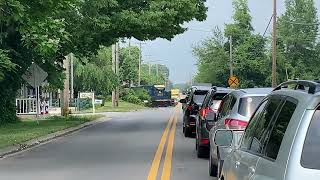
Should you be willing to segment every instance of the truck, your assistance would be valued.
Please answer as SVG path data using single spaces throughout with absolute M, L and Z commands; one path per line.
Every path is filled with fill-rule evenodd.
M 171 92 L 166 90 L 164 85 L 146 85 L 141 87 L 146 90 L 150 96 L 151 98 L 151 106 L 154 107 L 168 107 L 174 105 L 174 101 L 171 97 Z
M 171 89 L 171 99 L 178 100 L 180 97 L 180 89 Z

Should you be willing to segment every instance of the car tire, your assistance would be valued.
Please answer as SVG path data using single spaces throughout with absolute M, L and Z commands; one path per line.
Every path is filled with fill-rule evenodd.
M 191 133 L 192 135 L 190 128 L 185 127 L 184 132 L 184 136 L 187 137 L 191 137 Z
M 198 140 L 197 142 L 197 157 L 200 158 L 207 158 L 208 156 L 207 152 L 207 148 L 203 147 L 199 145 Z
M 210 154 L 209 161 L 209 175 L 213 177 L 217 177 L 217 166 L 213 164 L 212 158 Z

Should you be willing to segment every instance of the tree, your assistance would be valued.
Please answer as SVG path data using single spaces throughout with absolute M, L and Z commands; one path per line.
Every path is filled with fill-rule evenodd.
M 118 38 L 129 37 L 134 37 L 140 40 L 151 40 L 159 37 L 169 39 L 173 38 L 177 34 L 184 33 L 183 23 L 194 19 L 202 21 L 206 18 L 206 8 L 203 0 L 174 0 L 170 1 L 164 0 L 135 1 L 105 0 L 47 0 L 49 1 L 37 0 L 32 1 L 26 0 L 8 0 L 4 1 L 0 1 L 0 40 L 1 60 L 6 59 L 4 64 L 0 64 L 0 76 L 2 73 L 0 88 L 0 96 L 5 98 L 0 100 L 0 122 L 7 121 L 14 121 L 16 112 L 14 99 L 17 92 L 21 85 L 22 81 L 21 76 L 33 61 L 49 72 L 49 77 L 61 76 L 62 70 L 62 61 L 66 55 L 72 52 L 79 57 L 91 56 L 99 49 L 100 45 L 108 46 L 117 41 Z M 60 82 L 55 82 L 58 86 L 62 84 L 61 80 Z M 56 78 L 48 78 L 53 81 Z M 16 69 L 12 71 L 14 65 Z
M 307 79 L 312 79 L 318 76 L 319 69 L 317 65 L 319 62 L 318 58 L 320 53 L 317 49 L 317 36 L 319 29 L 319 21 L 317 17 L 317 10 L 315 4 L 313 0 L 286 0 L 286 12 L 280 17 L 279 22 L 279 39 L 281 40 L 279 43 L 283 48 L 281 52 L 284 55 L 286 63 L 292 68 L 288 68 L 289 77 L 292 79 L 294 78 Z
M 94 91 L 98 94 L 106 96 L 109 95 L 114 88 L 119 85 L 119 78 L 112 70 L 112 62 L 111 47 L 101 47 L 97 55 L 92 56 L 89 58 L 76 59 L 75 62 L 74 76 L 75 90 L 77 92 L 87 92 Z
M 247 0 L 234 0 L 233 3 L 234 8 L 233 23 L 226 25 L 224 31 L 224 38 L 222 32 L 218 29 L 214 30 L 212 38 L 204 41 L 201 46 L 194 49 L 195 54 L 198 58 L 198 67 L 199 71 L 196 77 L 196 82 L 209 82 L 215 85 L 222 86 L 226 86 L 226 83 L 229 76 L 229 61 L 230 45 L 228 40 L 232 36 L 233 46 L 233 61 L 234 73 L 240 80 L 241 87 L 265 86 L 269 84 L 268 78 L 268 58 L 265 53 L 265 48 L 266 40 L 260 35 L 254 34 L 254 30 L 251 24 L 251 18 L 247 2 Z
M 265 53 L 265 49 L 266 41 L 262 36 L 258 34 L 254 34 L 254 30 L 251 23 L 252 18 L 249 10 L 247 0 L 233 0 L 234 9 L 234 13 L 233 17 L 234 23 L 225 25 L 225 33 L 226 37 L 232 37 L 233 45 L 233 49 L 234 67 L 235 75 L 240 79 L 240 83 L 241 87 L 267 86 L 271 83 L 267 81 L 267 67 L 268 59 Z M 226 43 L 226 49 L 229 53 L 229 43 Z
M 200 46 L 194 48 L 193 52 L 198 59 L 198 73 L 195 78 L 196 82 L 203 83 L 211 83 L 215 85 L 222 86 L 227 86 L 226 81 L 228 77 L 229 71 L 229 60 L 227 52 L 225 51 L 224 44 L 226 43 L 226 39 L 224 38 L 223 34 L 219 28 L 215 28 L 213 32 L 213 37 L 210 38 L 202 42 Z
M 129 86 L 133 83 L 137 84 L 138 80 L 139 62 L 139 58 L 140 50 L 139 48 L 135 46 L 130 46 L 132 47 L 122 48 L 120 51 L 120 77 L 121 81 Z

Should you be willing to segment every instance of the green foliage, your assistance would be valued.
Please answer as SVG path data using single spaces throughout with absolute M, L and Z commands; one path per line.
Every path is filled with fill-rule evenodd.
M 319 42 L 317 42 L 317 35 L 319 32 L 319 20 L 317 16 L 317 10 L 315 4 L 313 0 L 286 0 L 286 5 L 287 9 L 285 13 L 280 17 L 279 22 L 279 43 L 283 48 L 281 53 L 284 57 L 286 62 L 288 71 L 288 75 L 290 79 L 296 78 L 303 79 L 311 79 L 318 78 L 320 68 L 318 67 L 319 61 L 319 57 L 320 51 L 316 48 L 319 46 Z
M 138 79 L 138 75 L 139 59 L 140 50 L 139 48 L 135 46 L 130 46 L 132 47 L 122 48 L 120 51 L 120 76 L 121 82 L 125 83 L 130 86 L 131 83 L 133 83 L 137 84 Z
M 267 78 L 267 71 L 265 67 L 268 65 L 268 58 L 265 53 L 265 48 L 266 40 L 261 36 L 253 33 L 253 28 L 251 24 L 251 17 L 249 13 L 249 9 L 247 4 L 247 0 L 233 0 L 234 10 L 234 23 L 225 25 L 225 38 L 221 31 L 217 27 L 213 32 L 213 37 L 204 41 L 199 47 L 194 48 L 194 53 L 198 58 L 198 66 L 199 72 L 196 77 L 196 82 L 209 82 L 215 85 L 222 86 L 227 86 L 227 80 L 229 76 L 229 52 L 230 43 L 229 38 L 232 37 L 233 45 L 233 63 L 234 73 L 240 80 L 241 87 L 268 86 L 269 82 Z
M 87 58 L 77 59 L 75 60 L 74 79 L 75 91 L 80 92 L 94 91 L 98 94 L 101 94 L 105 96 L 109 95 L 114 88 L 119 84 L 119 80 L 116 75 L 112 70 L 112 63 L 111 48 L 102 47 L 98 52 L 98 54 Z
M 63 77 L 62 72 L 62 61 L 66 55 L 72 52 L 79 57 L 87 57 L 88 67 L 79 70 L 79 77 L 85 78 L 81 80 L 93 80 L 92 74 L 85 73 L 95 69 L 97 62 L 88 62 L 96 58 L 91 58 L 100 48 L 101 45 L 108 47 L 120 38 L 129 38 L 134 37 L 140 40 L 152 40 L 159 37 L 169 39 L 185 31 L 183 24 L 194 19 L 202 21 L 206 18 L 206 8 L 203 0 L 174 0 L 170 1 L 164 0 L 137 1 L 103 0 L 49 0 L 45 1 L 41 0 L 0 0 L 0 58 L 1 62 L 0 67 L 0 95 L 5 99 L 0 101 L 0 117 L 1 121 L 8 121 L 8 116 L 15 116 L 14 101 L 16 92 L 20 88 L 22 81 L 21 76 L 33 61 L 41 66 L 49 74 L 48 81 L 56 87 L 61 89 Z M 98 81 L 94 84 L 106 83 L 106 86 L 87 84 L 85 89 L 96 87 L 101 92 L 111 91 L 113 82 L 119 78 L 107 79 L 102 77 L 103 75 L 111 75 L 110 70 L 106 68 L 102 71 L 94 72 L 98 77 Z M 16 71 L 11 71 L 14 65 Z
M 147 91 L 141 88 L 137 88 L 139 89 L 124 89 L 122 93 L 122 100 L 135 104 L 141 104 L 145 101 L 150 101 L 151 97 L 149 95 Z

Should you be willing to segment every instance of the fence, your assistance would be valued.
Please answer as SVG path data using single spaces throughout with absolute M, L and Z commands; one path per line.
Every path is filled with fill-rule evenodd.
M 27 99 L 16 99 L 17 114 L 20 115 L 25 115 L 36 114 L 37 112 L 37 103 L 36 98 L 29 98 Z

